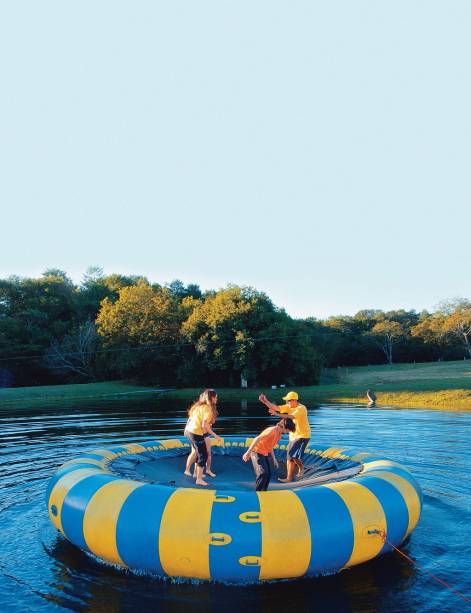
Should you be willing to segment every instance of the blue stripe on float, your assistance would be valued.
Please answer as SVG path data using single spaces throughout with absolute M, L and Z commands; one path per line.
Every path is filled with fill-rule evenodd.
M 118 517 L 116 529 L 116 544 L 119 555 L 125 564 L 132 568 L 151 571 L 162 576 L 165 574 L 160 561 L 159 552 L 159 533 L 162 514 L 168 500 L 175 489 L 150 484 L 141 486 L 129 494 L 122 507 Z
M 383 471 L 393 473 L 398 475 L 402 477 L 409 482 L 416 491 L 419 497 L 422 508 L 423 500 L 423 494 L 421 488 L 418 483 L 407 469 L 396 466 L 380 466 L 373 469 L 375 472 L 379 471 Z M 369 472 L 368 470 L 360 476 L 367 476 Z
M 213 502 L 210 525 L 210 532 L 227 534 L 232 538 L 231 542 L 225 545 L 210 545 L 209 551 L 210 574 L 212 579 L 221 580 L 235 580 L 243 582 L 254 582 L 259 578 L 260 566 L 247 566 L 240 564 L 239 559 L 248 556 L 260 557 L 262 552 L 262 531 L 260 522 L 250 523 L 241 521 L 239 517 L 242 513 L 251 512 L 260 512 L 260 505 L 258 497 L 255 492 L 231 491 L 222 491 L 215 495 L 226 496 L 231 496 L 236 499 L 231 502 Z
M 409 519 L 409 514 L 406 502 L 400 492 L 391 484 L 376 476 L 366 476 L 360 477 L 354 480 L 370 490 L 378 499 L 384 511 L 386 518 L 386 531 L 388 540 L 397 546 L 401 543 L 407 531 Z M 392 549 L 386 542 L 379 555 Z
M 84 459 L 83 463 L 70 464 L 59 470 L 51 477 L 48 483 L 46 490 L 46 504 L 48 507 L 49 498 L 53 488 L 59 480 L 61 478 L 65 475 L 78 469 L 88 468 L 92 468 L 99 469 L 100 467 L 95 464 L 89 463 Z
M 85 541 L 83 533 L 83 520 L 86 508 L 90 500 L 97 491 L 103 486 L 111 481 L 117 480 L 119 477 L 105 474 L 99 474 L 88 477 L 81 481 L 70 489 L 65 498 L 62 506 L 61 519 L 62 526 L 65 536 L 73 543 L 85 551 L 90 551 Z
M 123 452 L 128 453 L 128 451 L 125 447 L 121 446 L 116 446 L 112 447 L 107 449 L 107 450 L 113 453 L 121 453 Z
M 161 445 L 161 441 L 157 440 L 150 440 L 152 441 L 139 442 L 138 444 L 146 448 L 150 448 Z
M 334 490 L 320 486 L 295 490 L 296 494 L 303 504 L 309 521 L 311 536 L 311 557 L 306 575 L 316 575 L 338 571 L 345 565 L 350 558 L 353 549 L 354 541 L 353 525 L 350 513 L 342 499 Z

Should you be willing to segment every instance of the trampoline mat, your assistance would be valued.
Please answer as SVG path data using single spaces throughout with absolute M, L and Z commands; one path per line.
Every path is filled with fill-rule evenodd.
M 185 466 L 189 452 L 189 448 L 175 448 L 164 452 L 154 451 L 130 455 L 115 459 L 109 465 L 109 469 L 120 476 L 134 480 L 174 487 L 196 487 L 194 479 L 184 474 Z M 279 463 L 277 470 L 271 462 L 272 476 L 269 489 L 294 489 L 329 482 L 347 479 L 359 473 L 362 469 L 362 465 L 349 459 L 327 458 L 312 454 L 305 454 L 303 475 L 287 485 L 277 480 L 286 477 L 286 451 L 276 450 L 275 455 Z M 217 474 L 215 478 L 204 476 L 211 489 L 224 490 L 253 490 L 255 486 L 255 476 L 251 460 L 244 462 L 241 457 L 247 449 L 241 448 L 225 448 L 213 447 L 211 470 Z

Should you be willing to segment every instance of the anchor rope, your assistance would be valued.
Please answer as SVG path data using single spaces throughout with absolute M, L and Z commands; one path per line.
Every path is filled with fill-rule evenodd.
M 417 562 L 402 551 L 387 539 L 387 535 L 385 530 L 374 530 L 382 539 L 384 544 L 384 541 L 393 548 L 393 549 L 410 562 L 419 568 L 430 576 L 436 581 L 444 586 L 449 590 L 454 593 L 461 598 L 466 602 L 471 603 L 471 599 L 462 593 L 451 586 L 449 584 L 426 569 Z

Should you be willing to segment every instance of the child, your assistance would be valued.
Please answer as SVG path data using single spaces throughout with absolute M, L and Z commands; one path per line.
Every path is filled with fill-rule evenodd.
M 219 439 L 221 438 L 213 432 L 211 425 L 215 420 L 217 413 L 216 406 L 218 398 L 215 390 L 207 389 L 201 394 L 199 398 L 190 408 L 188 412 L 189 418 L 185 430 L 185 435 L 189 440 L 192 446 L 192 450 L 187 460 L 185 471 L 186 476 L 191 476 L 190 467 L 196 459 L 196 485 L 205 486 L 209 484 L 203 480 L 203 471 L 208 459 L 208 450 L 204 434 L 209 433 Z
M 271 454 L 275 468 L 279 467 L 273 449 L 284 433 L 294 432 L 295 428 L 294 422 L 290 419 L 281 419 L 276 425 L 265 429 L 252 442 L 250 446 L 243 456 L 243 461 L 246 462 L 251 458 L 256 476 L 256 491 L 266 491 L 268 487 L 271 477 L 271 470 L 268 455 Z

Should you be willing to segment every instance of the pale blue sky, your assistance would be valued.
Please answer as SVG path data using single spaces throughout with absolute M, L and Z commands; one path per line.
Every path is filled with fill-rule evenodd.
M 294 316 L 352 314 L 362 308 L 431 308 L 447 296 L 471 296 L 470 256 L 471 128 L 471 2 L 465 1 L 230 1 L 6 1 L 0 2 L 0 198 L 1 214 L 0 275 L 38 275 L 48 267 L 62 267 L 78 282 L 88 265 L 101 265 L 106 272 L 145 274 L 153 281 L 166 282 L 175 278 L 218 289 L 230 282 L 255 286 Z

